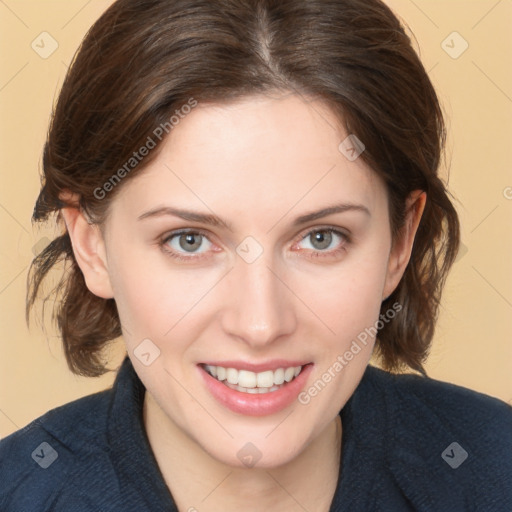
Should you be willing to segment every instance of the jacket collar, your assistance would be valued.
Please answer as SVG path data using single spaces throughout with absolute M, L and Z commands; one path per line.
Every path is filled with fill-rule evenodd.
M 418 478 L 411 483 L 410 465 L 412 460 L 418 469 L 423 462 L 401 452 L 395 457 L 389 457 L 390 446 L 396 446 L 394 439 L 390 439 L 388 412 L 385 382 L 391 378 L 387 373 L 368 365 L 357 388 L 340 413 L 342 424 L 342 446 L 339 477 L 330 512 L 339 512 L 347 510 L 377 510 L 379 477 L 388 472 L 405 491 L 418 484 Z M 145 390 L 132 365 L 130 359 L 125 357 L 114 384 L 108 419 L 108 441 L 112 447 L 111 460 L 117 474 L 119 490 L 127 503 L 140 502 L 141 497 L 145 498 L 148 509 L 157 512 L 177 512 L 176 505 L 160 471 L 150 446 L 143 424 L 143 406 Z M 426 477 L 420 470 L 421 478 Z

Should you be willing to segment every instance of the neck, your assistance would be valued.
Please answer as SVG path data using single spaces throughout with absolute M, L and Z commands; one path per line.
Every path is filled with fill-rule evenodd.
M 242 510 L 249 512 L 265 510 L 272 512 L 311 510 L 318 512 L 328 512 L 335 491 L 340 469 L 341 443 L 341 423 L 339 415 L 293 460 L 281 466 L 273 468 L 240 468 L 229 466 L 213 458 L 169 420 L 150 394 L 146 392 L 143 413 L 144 423 L 151 447 L 165 481 L 171 492 L 179 511 L 229 512 Z

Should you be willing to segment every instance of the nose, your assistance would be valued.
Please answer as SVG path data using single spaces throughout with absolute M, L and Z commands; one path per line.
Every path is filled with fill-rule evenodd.
M 244 342 L 254 349 L 266 347 L 273 342 L 281 337 L 292 334 L 296 328 L 296 316 L 294 306 L 294 295 L 286 285 L 276 271 L 272 269 L 272 262 L 263 255 L 254 262 L 249 263 L 238 257 L 235 266 L 229 274 L 226 284 L 229 296 L 223 309 L 222 322 L 223 329 L 227 334 Z

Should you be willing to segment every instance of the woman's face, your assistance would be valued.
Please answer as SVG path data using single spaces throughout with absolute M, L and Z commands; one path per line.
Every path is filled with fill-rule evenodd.
M 198 105 L 174 127 L 156 159 L 138 176 L 126 182 L 112 203 L 105 229 L 105 247 L 109 281 L 118 308 L 129 355 L 148 392 L 173 426 L 216 459 L 228 464 L 242 466 L 246 455 L 260 458 L 259 466 L 270 467 L 284 464 L 300 454 L 336 416 L 355 389 L 371 357 L 381 301 L 393 291 L 400 277 L 393 270 L 387 197 L 384 184 L 354 152 L 339 149 L 348 134 L 341 131 L 333 114 L 319 101 L 306 102 L 295 94 L 272 99 L 258 95 L 225 105 Z

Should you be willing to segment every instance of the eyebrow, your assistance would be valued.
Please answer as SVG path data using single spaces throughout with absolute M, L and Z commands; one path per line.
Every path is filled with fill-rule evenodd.
M 144 219 L 164 216 L 168 215 L 177 217 L 189 221 L 193 221 L 219 227 L 224 227 L 232 232 L 232 225 L 228 222 L 217 216 L 212 214 L 208 214 L 190 210 L 180 209 L 168 206 L 156 208 L 142 214 L 138 218 L 139 221 Z M 371 217 L 370 210 L 365 206 L 361 204 L 347 203 L 342 203 L 326 207 L 319 210 L 308 213 L 298 217 L 293 221 L 293 227 L 322 218 L 326 216 L 338 213 L 343 213 L 349 211 L 359 211 Z

